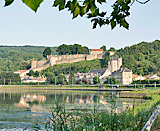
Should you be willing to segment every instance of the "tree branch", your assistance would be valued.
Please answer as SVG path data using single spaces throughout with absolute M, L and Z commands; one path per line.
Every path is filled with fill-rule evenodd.
M 130 6 L 132 6 L 135 1 L 136 0 L 133 0 Z
M 138 0 L 136 0 L 137 2 L 141 4 L 145 4 L 151 0 L 147 0 L 144 2 L 142 2 Z

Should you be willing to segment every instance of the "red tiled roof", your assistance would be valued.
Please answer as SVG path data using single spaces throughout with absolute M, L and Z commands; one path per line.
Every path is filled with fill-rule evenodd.
M 22 73 L 27 71 L 29 70 L 17 70 L 16 72 Z
M 103 49 L 91 49 L 91 51 L 103 51 Z
M 29 70 L 18 70 L 13 73 L 18 73 L 20 75 L 28 71 Z

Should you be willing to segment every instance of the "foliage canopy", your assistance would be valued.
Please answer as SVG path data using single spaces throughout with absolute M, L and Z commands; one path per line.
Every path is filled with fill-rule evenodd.
M 89 50 L 88 47 L 84 46 L 83 48 L 82 46 L 78 44 L 70 45 L 62 44 L 64 45 L 60 45 L 56 50 L 56 51 L 59 55 L 74 54 L 89 54 Z
M 45 48 L 43 53 L 43 57 L 46 57 L 47 59 L 47 55 L 51 55 L 52 49 L 51 51 L 50 47 L 46 47 L 48 48 Z
M 100 5 L 108 3 L 107 2 L 107 0 L 96 0 L 98 1 L 92 0 L 85 0 L 81 1 L 73 0 L 54 0 L 53 7 L 58 7 L 60 11 L 64 9 L 68 9 L 68 11 L 70 11 L 73 16 L 73 19 L 77 17 L 78 16 L 83 16 L 86 14 L 88 19 L 91 19 L 91 22 L 93 22 L 93 28 L 97 28 L 96 27 L 98 24 L 100 27 L 104 25 L 110 25 L 112 29 L 116 27 L 116 25 L 119 25 L 127 29 L 129 29 L 129 25 L 127 21 L 126 22 L 126 18 L 130 16 L 130 7 L 136 2 L 141 3 L 139 4 L 144 4 L 150 1 L 150 0 L 141 1 L 139 0 L 115 0 L 114 4 L 112 6 L 111 4 L 112 10 L 111 14 L 108 14 L 107 10 L 101 12 L 100 9 Z M 38 8 L 43 1 L 44 0 L 22 0 L 23 4 L 24 3 L 34 11 L 36 12 Z M 5 0 L 5 6 L 7 6 L 13 3 L 14 0 Z

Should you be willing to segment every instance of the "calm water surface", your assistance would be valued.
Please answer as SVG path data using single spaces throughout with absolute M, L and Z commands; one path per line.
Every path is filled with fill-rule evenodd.
M 18 130 L 20 131 L 25 129 L 28 130 L 33 130 L 33 127 L 36 126 L 36 123 L 41 123 L 42 127 L 44 125 L 47 120 L 51 117 L 51 115 L 50 111 L 52 111 L 56 106 L 56 102 L 61 103 L 65 103 L 66 110 L 68 111 L 72 111 L 78 109 L 80 109 L 84 111 L 89 111 L 95 108 L 98 110 L 105 110 L 110 111 L 113 109 L 117 112 L 121 111 L 127 107 L 132 107 L 134 102 L 138 106 L 146 100 L 136 99 L 129 99 L 119 98 L 119 92 L 97 92 L 91 91 L 93 92 L 87 91 L 46 91 L 25 91 L 23 90 L 19 91 L 15 90 L 17 91 L 0 90 L 0 130 L 9 130 L 11 131 Z

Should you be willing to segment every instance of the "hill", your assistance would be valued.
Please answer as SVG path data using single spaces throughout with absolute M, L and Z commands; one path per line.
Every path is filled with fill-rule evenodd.
M 152 73 L 156 73 L 160 72 L 160 41 L 158 40 L 156 40 L 152 42 L 142 42 L 136 45 L 132 45 L 131 47 L 125 47 L 123 50 L 122 48 L 117 51 L 117 53 L 118 55 L 123 57 L 123 67 L 126 67 L 132 70 L 134 74 L 145 75 L 151 74 Z
M 134 74 L 148 75 L 148 74 L 160 72 L 160 40 L 156 40 L 152 42 L 142 42 L 138 44 L 123 48 L 119 49 L 116 53 L 119 57 L 123 56 L 123 67 L 126 67 L 132 70 Z M 34 55 L 35 59 L 39 60 L 43 59 L 43 52 L 46 47 L 42 46 L 0 46 L 0 71 L 14 71 L 18 69 L 29 69 L 30 67 L 30 60 L 32 60 Z M 44 71 L 43 72 L 43 73 L 48 72 L 55 72 L 53 73 L 54 75 L 63 74 L 81 72 L 88 72 L 90 68 L 91 69 L 102 68 L 107 68 L 107 64 L 109 56 L 107 51 L 105 59 L 89 61 L 84 61 L 75 63 L 67 64 L 54 65 L 53 67 L 50 67 Z M 51 47 L 53 54 L 55 54 L 56 47 Z
M 29 69 L 30 67 L 30 60 L 34 58 L 39 60 L 43 59 L 43 52 L 46 47 L 42 46 L 30 46 L 26 45 L 28 46 L 0 46 L 0 70 L 1 72 L 6 71 L 14 71 L 18 69 Z M 56 47 L 51 47 L 51 49 L 53 53 L 54 55 L 55 53 Z
M 118 56 L 123 58 L 123 63 L 122 67 L 127 67 L 127 68 L 132 70 L 134 74 L 148 75 L 149 74 L 156 73 L 160 72 L 160 41 L 158 40 L 154 40 L 156 41 L 148 43 L 146 42 L 142 42 L 138 44 L 128 47 L 122 48 L 116 51 L 116 53 Z M 71 74 L 79 72 L 84 73 L 89 71 L 89 69 L 96 69 L 107 68 L 108 66 L 109 53 L 107 51 L 105 59 L 99 59 L 101 60 L 96 59 L 91 61 L 84 61 L 68 64 L 63 64 L 55 65 L 43 71 L 42 72 L 43 75 L 45 75 L 45 73 L 50 72 L 55 76 L 57 76 L 61 74 Z

